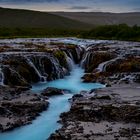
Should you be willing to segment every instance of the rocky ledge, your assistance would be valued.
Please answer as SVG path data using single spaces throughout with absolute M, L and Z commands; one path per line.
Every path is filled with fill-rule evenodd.
M 0 85 L 18 86 L 31 87 L 32 84 L 35 83 L 42 81 L 49 81 L 62 78 L 67 75 L 68 75 L 72 67 L 73 63 L 79 64 L 78 63 L 80 62 L 84 49 L 76 45 L 59 43 L 55 43 L 47 42 L 43 44 L 33 43 L 33 41 L 29 42 L 23 42 L 15 44 L 14 43 L 10 44 L 6 44 L 0 43 Z
M 28 89 L 24 88 L 11 88 L 7 86 L 0 86 L 0 130 L 1 132 L 14 129 L 14 128 L 27 124 L 31 123 L 34 118 L 40 115 L 38 114 L 40 113 L 45 110 L 46 110 L 49 104 L 47 100 L 42 96 L 35 94 L 31 93 L 28 91 L 23 91 Z
M 121 42 L 117 41 L 119 42 L 110 43 L 106 44 L 107 43 L 101 43 L 97 45 L 93 45 L 86 48 L 82 61 L 81 65 L 85 70 L 86 74 L 82 77 L 84 83 L 85 82 L 98 82 L 109 85 L 116 84 L 126 83 L 140 82 L 140 44 L 136 44 L 132 42 L 127 43 L 125 42 Z
M 61 122 L 63 125 L 63 127 L 50 136 L 49 140 L 60 140 L 64 139 L 77 140 L 109 140 L 107 139 L 116 140 L 127 140 L 129 139 L 136 140 L 140 139 L 140 104 L 139 85 L 135 84 L 133 86 L 131 85 L 120 85 L 107 88 L 101 89 L 94 91 L 86 92 L 84 91 L 77 95 L 74 95 L 71 101 L 71 108 L 69 112 L 61 114 Z

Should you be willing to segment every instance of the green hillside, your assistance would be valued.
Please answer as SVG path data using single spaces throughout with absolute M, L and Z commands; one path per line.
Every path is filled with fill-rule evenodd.
M 140 18 L 138 18 L 140 14 L 138 13 L 117 14 L 107 13 L 75 13 L 55 12 L 51 13 L 35 11 L 27 10 L 12 9 L 4 8 L 0 8 L 0 38 L 5 38 L 26 37 L 79 37 L 86 38 L 107 39 L 129 40 L 138 41 L 140 41 L 140 21 L 139 23 Z M 127 23 L 125 24 L 117 25 L 121 23 Z M 139 26 L 131 26 L 134 25 L 136 24 Z
M 54 29 L 58 28 L 67 29 L 74 29 L 87 28 L 90 26 L 88 25 L 87 27 L 87 24 L 77 21 L 63 17 L 56 15 L 44 12 L 35 11 L 25 10 L 12 9 L 4 8 L 0 8 L 0 27 L 15 28 L 17 27 L 22 28 L 43 28 Z

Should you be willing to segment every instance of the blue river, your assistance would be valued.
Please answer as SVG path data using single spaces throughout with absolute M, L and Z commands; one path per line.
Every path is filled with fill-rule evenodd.
M 33 85 L 31 91 L 38 94 L 44 89 L 47 87 L 54 87 L 62 89 L 66 89 L 71 91 L 71 93 L 68 93 L 64 95 L 56 96 L 50 98 L 49 100 L 50 104 L 48 110 L 43 112 L 43 113 L 32 122 L 32 124 L 26 125 L 13 130 L 13 131 L 6 132 L 4 133 L 0 133 L 0 140 L 45 140 L 49 137 L 51 133 L 55 132 L 55 130 L 60 128 L 62 126 L 57 122 L 59 119 L 59 115 L 63 112 L 65 112 L 69 110 L 70 106 L 70 104 L 68 100 L 70 98 L 75 94 L 76 94 L 83 90 L 88 90 L 100 88 L 104 87 L 104 85 L 97 83 L 82 83 L 81 78 L 84 74 L 84 70 L 80 67 L 76 65 L 75 65 L 72 70 L 69 76 L 67 76 L 63 79 L 60 79 L 49 82 L 44 82 L 38 83 Z

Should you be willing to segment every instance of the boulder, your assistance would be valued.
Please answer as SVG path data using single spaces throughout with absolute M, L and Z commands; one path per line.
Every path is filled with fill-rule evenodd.
M 53 87 L 49 87 L 45 89 L 41 94 L 44 96 L 49 96 L 62 95 L 64 94 L 64 90 L 55 88 Z

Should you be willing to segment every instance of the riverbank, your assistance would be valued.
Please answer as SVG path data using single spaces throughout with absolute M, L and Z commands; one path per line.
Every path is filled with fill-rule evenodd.
M 94 140 L 92 139 L 101 140 L 105 140 L 109 139 L 114 140 L 124 140 L 133 139 L 138 140 L 140 137 L 140 102 L 140 93 L 139 95 L 140 84 L 134 84 L 128 85 L 125 84 L 121 85 L 114 85 L 114 86 L 101 89 L 95 91 L 85 92 L 81 92 L 80 94 L 74 95 L 71 101 L 71 108 L 69 112 L 61 114 L 61 121 L 60 121 L 63 125 L 63 127 L 55 132 L 55 134 L 52 134 L 49 140 L 69 139 L 73 140 L 76 139 L 81 140 L 79 139 L 85 140 L 89 139 Z
M 42 111 L 47 110 L 49 103 L 45 97 L 35 94 L 30 93 L 30 91 L 23 91 L 28 89 L 24 88 L 11 88 L 7 86 L 0 86 L 0 131 L 2 132 L 14 129 L 15 128 L 28 124 L 31 124 L 32 122 Z

